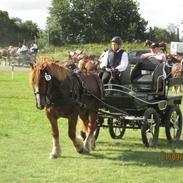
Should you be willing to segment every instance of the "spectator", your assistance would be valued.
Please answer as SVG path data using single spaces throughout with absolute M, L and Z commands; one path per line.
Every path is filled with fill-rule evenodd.
M 30 51 L 32 54 L 37 54 L 38 50 L 38 47 L 36 43 L 34 41 L 31 46 Z

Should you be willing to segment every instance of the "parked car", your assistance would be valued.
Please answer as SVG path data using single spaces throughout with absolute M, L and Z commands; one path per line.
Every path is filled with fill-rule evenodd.
M 149 50 L 133 50 L 129 52 L 128 53 L 129 63 L 133 65 L 137 63 L 140 59 L 140 56 L 145 53 L 149 53 L 151 51 Z

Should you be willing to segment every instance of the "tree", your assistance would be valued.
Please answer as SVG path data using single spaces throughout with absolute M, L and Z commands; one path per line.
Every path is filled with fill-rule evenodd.
M 169 28 L 165 29 L 157 27 L 150 27 L 148 32 L 146 34 L 146 38 L 155 42 L 162 42 L 160 41 L 168 42 L 168 43 L 173 40 L 176 40 L 176 36 L 177 37 L 175 32 L 168 32 L 171 30 L 173 31 L 172 27 L 171 29 Z
M 82 43 L 99 42 L 108 42 L 112 37 L 116 35 L 121 36 L 123 40 L 142 39 L 144 38 L 143 34 L 146 29 L 147 22 L 142 18 L 138 12 L 139 8 L 137 2 L 130 0 L 52 0 L 52 7 L 50 7 L 50 16 L 48 19 L 48 27 L 50 34 L 50 39 L 53 44 L 73 43 L 84 42 Z
M 36 24 L 31 21 L 22 22 L 22 20 L 18 18 L 14 18 L 10 19 L 8 13 L 8 12 L 0 10 L 0 28 L 1 26 L 0 33 L 0 39 L 1 37 L 0 46 L 19 45 L 17 44 L 21 42 L 21 44 L 24 40 L 27 42 L 29 42 L 35 39 L 35 37 L 37 37 L 39 30 Z

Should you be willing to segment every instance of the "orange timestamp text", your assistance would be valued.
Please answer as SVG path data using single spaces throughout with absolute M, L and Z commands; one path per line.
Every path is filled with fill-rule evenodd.
M 162 153 L 161 156 L 161 160 L 168 161 L 181 161 L 183 158 L 183 154 L 179 153 Z

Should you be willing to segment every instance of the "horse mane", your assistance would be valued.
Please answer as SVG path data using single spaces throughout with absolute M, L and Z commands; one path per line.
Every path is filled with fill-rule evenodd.
M 37 84 L 39 83 L 41 70 L 45 70 L 49 73 L 48 74 L 54 77 L 59 80 L 64 80 L 69 74 L 70 76 L 70 71 L 65 67 L 64 67 L 62 63 L 56 62 L 55 63 L 53 59 L 45 58 L 39 58 L 36 60 L 36 64 L 33 69 L 32 76 L 32 82 L 33 84 Z

